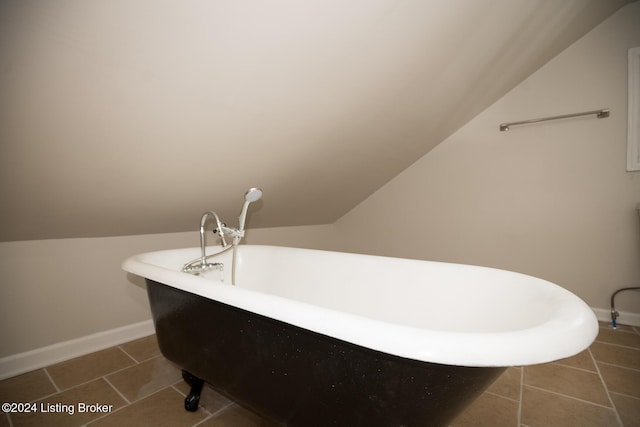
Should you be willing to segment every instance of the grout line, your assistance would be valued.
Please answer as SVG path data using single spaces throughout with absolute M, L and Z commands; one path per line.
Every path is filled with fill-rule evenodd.
M 504 399 L 508 400 L 512 402 L 519 402 L 519 400 L 517 399 L 512 398 L 489 391 L 486 391 L 482 393 L 485 394 L 487 394 Z
M 5 413 L 6 418 L 8 421 L 8 423 L 9 427 L 14 427 L 13 423 L 10 416 L 9 417 L 9 413 Z
M 552 394 L 581 402 L 606 409 L 613 410 L 615 413 L 615 407 L 611 406 L 605 406 L 605 405 L 586 400 L 573 396 L 557 392 L 547 389 L 535 386 L 529 385 L 527 383 L 526 387 L 527 387 Z
M 209 416 L 205 417 L 205 419 L 199 421 L 191 427 L 195 427 L 202 424 L 207 421 L 211 419 L 216 417 L 227 409 L 235 404 L 235 403 L 236 402 L 232 401 L 231 402 L 214 412 L 209 412 L 208 410 L 205 412 L 209 413 Z M 200 408 L 204 409 L 202 406 Z
M 595 357 L 592 352 L 590 348 L 588 348 L 588 352 L 595 366 L 600 380 L 603 386 L 608 399 L 614 412 L 619 425 L 623 426 L 622 420 L 610 394 L 609 389 L 602 375 Z
M 112 375 L 137 366 L 147 362 L 151 360 L 162 356 L 159 355 L 145 360 L 146 361 L 140 362 L 136 362 L 135 364 L 124 367 L 108 373 L 104 375 L 104 377 Z
M 43 368 L 42 368 L 46 375 L 49 379 L 58 393 L 62 391 L 55 382 L 49 373 L 46 367 L 45 367 Z
M 87 423 L 81 427 L 85 427 L 95 422 L 103 419 L 111 415 L 131 406 L 131 404 L 126 404 L 121 407 L 117 408 L 113 411 L 103 415 L 91 420 Z
M 80 386 L 82 386 L 97 380 L 102 379 L 106 379 L 106 377 L 133 367 L 137 365 L 139 365 L 139 363 L 135 363 L 135 364 L 127 366 L 123 368 L 118 369 L 114 371 L 109 372 L 101 376 L 95 377 L 81 383 L 79 383 L 65 389 L 62 389 L 58 392 L 63 392 L 74 389 Z M 56 394 L 55 392 L 51 395 Z
M 637 350 L 635 351 L 640 351 L 640 347 L 629 346 L 620 344 L 612 343 L 604 341 L 595 341 L 599 344 L 607 345 L 617 347 L 628 349 Z
M 116 388 L 106 377 L 120 372 L 138 365 L 141 363 L 136 362 L 135 364 L 124 367 L 108 373 L 102 376 L 96 377 L 81 383 L 76 384 L 68 388 L 64 389 L 60 389 L 55 382 L 48 372 L 46 367 L 42 368 L 45 372 L 50 380 L 53 384 L 57 391 L 44 396 L 38 398 L 33 401 L 35 402 L 40 401 L 53 396 L 57 394 L 72 390 L 98 380 L 102 379 L 106 381 L 110 386 L 116 390 L 120 396 L 124 398 L 125 402 L 131 403 L 126 397 L 119 392 Z
M 636 368 L 632 368 L 627 366 L 620 365 L 602 361 L 598 361 L 598 363 L 605 365 L 614 367 L 622 369 L 630 370 L 631 371 L 640 372 L 640 369 Z
M 29 402 L 30 403 L 34 403 L 42 401 L 45 399 L 55 396 L 62 393 L 67 390 L 63 390 L 65 391 L 59 391 L 40 397 Z M 69 390 L 71 389 L 66 389 Z
M 115 387 L 106 377 L 107 376 L 103 376 L 102 378 L 110 387 L 114 389 L 119 396 L 124 399 L 124 401 L 128 404 L 132 403 L 128 398 Z
M 132 406 L 132 404 L 126 404 L 121 407 L 117 408 L 111 412 L 107 413 L 89 421 L 87 424 L 83 425 L 83 427 L 85 427 L 97 421 L 105 418 L 124 409 L 130 407 L 128 406 Z
M 103 415 L 90 421 L 85 426 L 93 423 L 104 418 L 108 417 L 113 414 L 123 410 L 138 403 L 139 402 L 163 391 L 171 387 L 172 386 L 169 386 L 162 388 L 132 403 L 130 403 L 126 404 L 119 408 L 117 408 L 113 411 L 109 413 Z
M 213 418 L 215 416 L 209 413 L 209 415 L 203 419 L 197 422 L 197 423 L 192 425 L 191 427 L 195 427 L 199 426 Z
M 625 393 L 615 392 L 611 391 L 613 392 L 609 392 L 613 395 L 617 395 L 633 399 L 638 400 L 640 401 L 640 397 L 626 394 Z
M 138 363 L 142 363 L 146 361 L 162 355 L 160 350 L 158 354 L 150 356 L 145 359 L 137 360 L 135 357 L 125 350 L 123 346 L 124 346 L 138 340 L 133 340 L 122 344 L 118 346 L 117 347 L 126 354 L 132 359 Z M 141 338 L 139 339 L 147 338 L 153 335 L 149 335 L 149 336 Z
M 601 332 L 602 330 L 607 331 L 611 331 L 611 335 L 615 336 L 616 335 L 629 335 L 634 336 L 638 334 L 633 330 L 624 330 L 618 329 L 614 330 L 609 328 L 600 328 Z M 597 338 L 596 341 L 598 341 Z
M 193 427 L 197 426 L 204 423 L 204 422 L 216 417 L 230 406 L 234 404 L 234 402 L 232 402 L 214 412 L 212 412 L 206 411 L 209 415 L 204 419 L 196 423 Z
M 616 329 L 612 328 L 611 322 L 608 322 L 604 324 L 599 323 L 599 329 L 608 330 L 618 332 L 633 333 L 633 329 L 635 327 L 631 325 L 619 324 L 618 324 Z M 626 330 L 626 328 L 630 328 L 632 330 Z
M 555 365 L 561 366 L 564 368 L 568 368 L 587 373 L 593 374 L 597 374 L 596 370 L 587 369 L 574 366 L 557 362 L 550 362 Z
M 78 387 L 92 382 L 102 378 L 106 378 L 107 376 L 112 375 L 133 367 L 140 364 L 134 360 L 135 363 L 131 365 L 109 372 L 101 376 L 98 376 L 77 384 L 75 384 L 65 389 L 61 389 L 54 383 L 52 378 L 46 370 L 47 367 L 43 368 L 58 391 L 58 392 L 62 392 L 70 390 Z M 50 395 L 44 397 L 47 397 L 57 393 L 54 393 Z M 129 357 L 131 356 L 126 355 Z
M 123 349 L 121 345 L 119 345 L 115 347 L 117 348 L 121 351 L 127 356 L 131 359 L 137 364 L 141 363 L 137 360 L 126 351 Z
M 176 383 L 171 384 L 171 387 L 175 389 L 179 394 L 186 398 L 187 395 L 185 394 L 177 388 L 177 385 L 181 383 L 181 381 L 174 382 Z
M 240 406 L 235 401 L 231 401 L 226 405 L 224 406 L 214 413 L 212 415 L 216 416 L 220 414 L 228 409 L 232 406 L 237 405 L 235 406 Z
M 42 396 L 39 397 L 29 402 L 31 403 L 35 403 L 56 395 L 61 393 L 66 390 L 61 390 L 53 380 L 46 369 L 47 368 L 42 368 L 56 390 L 55 392 Z
M 517 421 L 518 425 L 521 425 L 522 419 L 523 400 L 524 378 L 524 367 L 520 367 L 521 370 L 520 375 L 520 383 L 519 398 L 519 402 L 517 414 Z
M 130 359 L 131 358 L 134 362 L 139 363 L 141 362 L 136 359 L 123 348 L 122 347 L 120 344 L 117 348 L 127 355 Z
M 237 405 L 235 406 L 240 406 L 234 401 L 230 401 L 228 404 L 222 407 L 217 411 L 211 414 L 215 416 L 216 416 L 220 414 L 228 409 L 232 406 Z

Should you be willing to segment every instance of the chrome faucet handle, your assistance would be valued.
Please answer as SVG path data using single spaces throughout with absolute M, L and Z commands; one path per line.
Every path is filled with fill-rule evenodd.
M 214 234 L 219 234 L 221 237 L 224 233 L 224 228 L 226 227 L 226 223 L 221 223 L 221 227 L 219 228 L 217 227 L 212 230 Z
M 222 226 L 222 231 L 221 229 L 222 234 L 230 236 L 234 238 L 240 238 L 244 237 L 244 230 L 240 230 L 235 228 L 229 227 L 227 227 L 224 223 Z

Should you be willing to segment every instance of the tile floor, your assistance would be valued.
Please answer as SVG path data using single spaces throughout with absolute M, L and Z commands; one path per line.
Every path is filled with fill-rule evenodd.
M 182 406 L 189 387 L 182 381 L 180 371 L 160 355 L 154 335 L 131 342 L 0 381 L 0 402 L 34 402 L 40 410 L 36 413 L 0 413 L 0 427 L 41 426 L 86 426 L 93 427 L 116 426 L 156 426 L 247 427 L 272 425 L 207 387 L 203 392 L 200 409 L 193 413 L 184 411 Z M 615 330 L 602 323 L 600 333 L 595 343 L 581 354 L 551 364 L 510 368 L 471 406 L 452 423 L 451 427 L 482 426 L 502 427 L 573 426 L 623 427 L 640 426 L 640 328 L 622 326 Z M 81 407 L 80 402 L 90 405 L 101 405 Z

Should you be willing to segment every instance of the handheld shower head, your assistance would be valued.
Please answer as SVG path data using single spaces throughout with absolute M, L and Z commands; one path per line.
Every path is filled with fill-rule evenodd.
M 245 194 L 245 201 L 249 203 L 259 200 L 262 197 L 263 193 L 261 189 L 259 188 L 250 188 Z
M 245 226 L 246 215 L 249 204 L 258 200 L 262 197 L 263 193 L 260 188 L 251 188 L 244 194 L 245 201 L 242 208 L 239 218 L 239 226 L 238 230 L 242 232 Z

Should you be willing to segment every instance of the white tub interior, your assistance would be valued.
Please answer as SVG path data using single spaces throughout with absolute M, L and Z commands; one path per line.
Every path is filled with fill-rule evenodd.
M 315 251 L 308 257 L 297 257 L 295 262 L 289 262 L 296 250 L 287 248 L 275 248 L 266 254 L 251 249 L 240 254 L 238 261 L 237 284 L 244 288 L 387 322 L 420 328 L 459 332 L 480 332 L 485 331 L 502 332 L 529 328 L 547 320 L 552 308 L 549 291 L 557 291 L 538 279 L 500 270 L 452 264 Z M 530 286 L 532 280 L 537 281 L 536 286 Z

